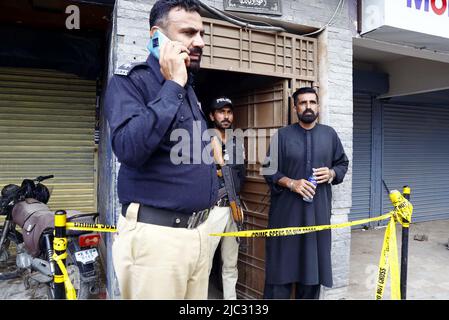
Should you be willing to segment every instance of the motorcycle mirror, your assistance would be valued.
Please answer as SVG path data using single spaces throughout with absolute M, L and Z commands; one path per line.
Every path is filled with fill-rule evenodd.
M 40 176 L 35 179 L 34 180 L 34 181 L 39 182 L 41 182 L 48 179 L 54 178 L 54 175 L 49 175 L 45 176 Z

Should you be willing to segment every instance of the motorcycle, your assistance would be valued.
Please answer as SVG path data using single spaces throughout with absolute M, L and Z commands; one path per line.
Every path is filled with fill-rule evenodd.
M 47 176 L 40 176 L 34 179 L 24 179 L 20 186 L 12 184 L 4 186 L 1 192 L 0 203 L 0 215 L 5 215 L 4 224 L 0 228 L 0 262 L 7 262 L 11 253 L 11 244 L 15 243 L 16 257 L 15 270 L 6 272 L 0 273 L 0 280 L 6 280 L 23 276 L 25 288 L 29 289 L 32 284 L 47 284 L 47 295 L 49 299 L 54 299 L 54 289 L 53 278 L 55 270 L 55 262 L 53 258 L 54 214 L 47 205 L 50 197 L 48 188 L 42 182 L 55 176 L 51 175 Z M 100 241 L 100 234 L 83 231 L 67 230 L 67 257 L 66 261 L 67 271 L 76 291 L 78 299 L 87 299 L 99 293 L 99 267 L 97 247 Z M 67 222 L 77 222 L 93 224 L 98 217 L 98 213 L 91 213 L 85 214 L 72 210 L 67 210 Z M 21 228 L 21 232 L 17 231 L 17 226 Z

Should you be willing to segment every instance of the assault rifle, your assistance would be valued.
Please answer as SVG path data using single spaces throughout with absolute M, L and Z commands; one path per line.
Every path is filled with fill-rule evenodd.
M 221 166 L 221 173 L 223 177 L 226 191 L 230 205 L 232 215 L 233 219 L 236 224 L 239 232 L 243 230 L 243 212 L 240 200 L 236 193 L 235 189 L 235 185 L 231 167 L 227 165 Z

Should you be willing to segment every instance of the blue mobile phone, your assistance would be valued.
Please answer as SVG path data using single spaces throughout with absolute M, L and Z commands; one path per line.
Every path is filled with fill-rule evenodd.
M 159 60 L 160 56 L 160 48 L 163 43 L 169 40 L 162 32 L 158 29 L 153 35 L 148 45 L 148 49 L 153 56 L 157 59 Z

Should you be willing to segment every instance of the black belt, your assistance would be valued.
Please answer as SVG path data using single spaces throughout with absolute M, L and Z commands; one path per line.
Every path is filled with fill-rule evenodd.
M 138 223 L 139 222 L 158 225 L 163 226 L 179 228 L 194 228 L 198 226 L 207 219 L 208 214 L 210 209 L 203 210 L 198 212 L 190 213 L 182 213 L 174 211 L 156 208 L 140 204 L 138 212 L 137 219 Z M 125 204 L 127 205 L 122 205 L 122 215 L 126 218 L 126 214 L 129 204 Z M 195 220 L 192 225 L 192 219 L 195 215 L 207 211 L 207 214 L 203 214 Z M 189 219 L 190 221 L 190 227 L 189 224 Z

